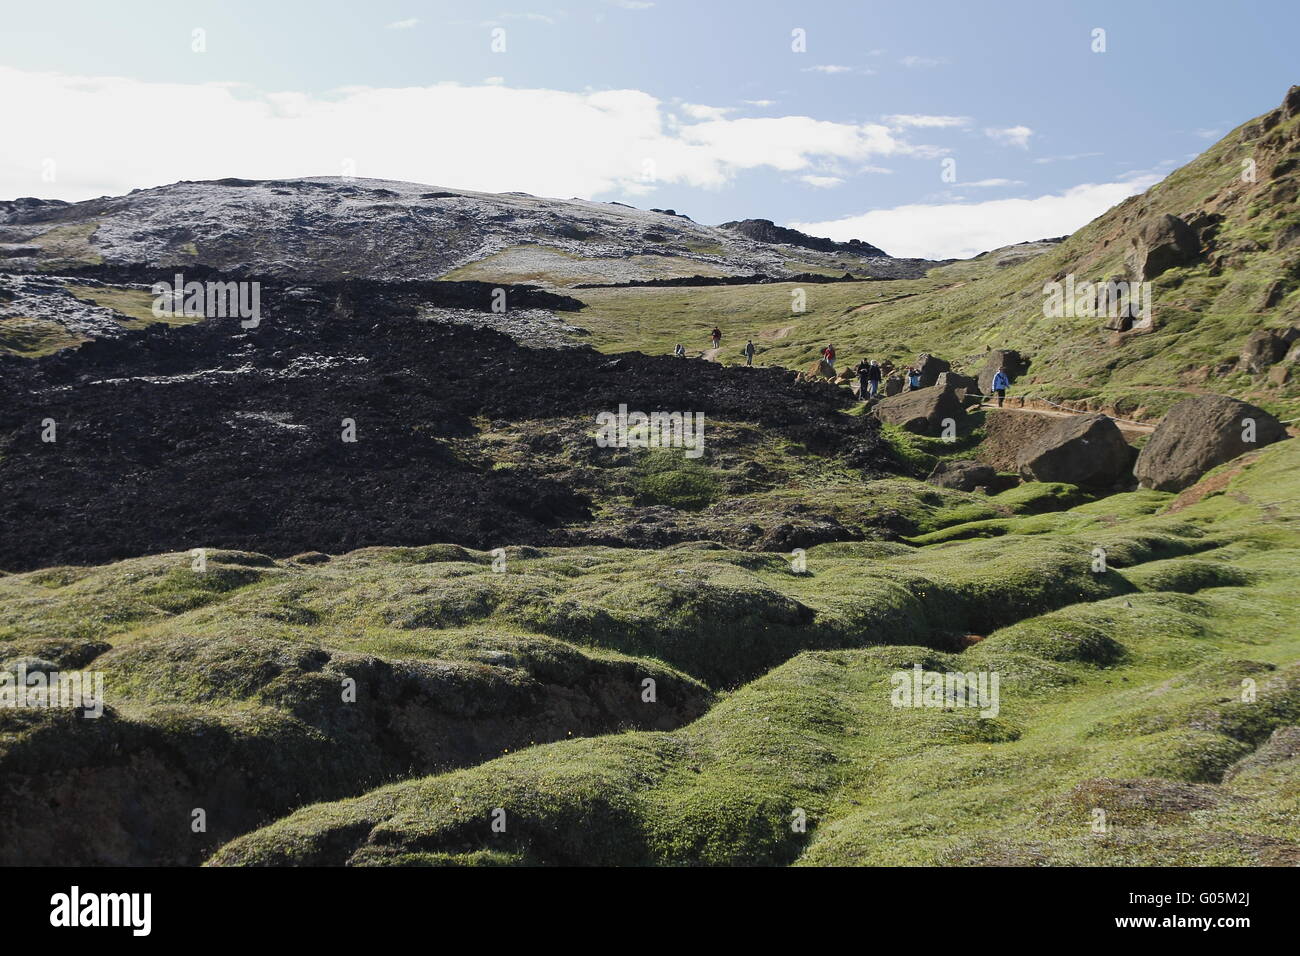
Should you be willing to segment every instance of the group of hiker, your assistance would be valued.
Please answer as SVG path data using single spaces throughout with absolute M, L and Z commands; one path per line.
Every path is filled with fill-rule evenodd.
M 752 339 L 747 341 L 742 351 L 746 366 L 752 366 L 754 356 L 757 351 Z M 710 334 L 711 348 L 715 353 L 720 348 L 722 337 L 721 330 L 715 326 Z M 677 343 L 674 347 L 673 353 L 675 357 L 684 358 L 688 355 L 685 346 L 681 343 Z
M 883 364 L 876 360 L 863 358 L 854 370 L 858 380 L 859 394 L 863 401 L 873 400 L 878 397 L 883 379 L 896 369 L 887 359 Z M 991 382 L 991 389 L 998 407 L 1002 407 L 1010 381 L 1006 369 L 999 366 Z M 922 389 L 923 373 L 920 367 L 913 366 L 904 370 L 907 391 Z M 821 351 L 822 361 L 832 374 L 837 353 L 833 344 L 828 343 Z M 752 366 L 756 349 L 751 338 L 742 349 L 746 366 Z M 711 346 L 715 353 L 721 347 L 722 331 L 715 325 L 710 334 Z M 687 353 L 684 344 L 676 343 L 673 353 L 676 357 L 685 358 Z

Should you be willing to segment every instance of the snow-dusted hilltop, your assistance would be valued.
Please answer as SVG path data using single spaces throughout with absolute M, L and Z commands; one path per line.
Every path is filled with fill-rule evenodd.
M 221 270 L 320 280 L 355 276 L 382 279 L 464 278 L 566 285 L 684 277 L 762 274 L 779 277 L 805 272 L 864 277 L 907 277 L 923 274 L 930 261 L 893 259 L 869 244 L 823 250 L 789 242 L 791 230 L 778 230 L 782 243 L 751 238 L 732 229 L 704 226 L 672 211 L 641 210 L 617 203 L 545 199 L 522 193 L 493 194 L 382 180 L 317 177 L 290 180 L 185 182 L 72 204 L 38 199 L 0 200 L 0 260 L 16 269 L 64 269 L 81 264 L 207 265 Z

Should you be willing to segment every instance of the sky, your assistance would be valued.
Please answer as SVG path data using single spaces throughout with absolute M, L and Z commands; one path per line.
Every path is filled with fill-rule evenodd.
M 1293 44 L 1300 31 L 1300 4 L 1293 1 L 1053 0 L 836 2 L 755 0 L 502 0 L 494 2 L 120 0 L 116 3 L 0 0 L 0 200 L 28 196 L 76 201 L 184 180 L 348 175 L 675 209 L 704 224 L 758 217 L 840 240 L 859 238 L 900 256 L 962 257 L 1011 243 L 1067 234 L 1181 166 L 1237 125 L 1278 105 L 1300 76 Z

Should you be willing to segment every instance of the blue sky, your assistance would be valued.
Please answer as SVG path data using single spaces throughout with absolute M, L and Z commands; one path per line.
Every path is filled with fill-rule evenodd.
M 760 216 L 842 238 L 857 236 L 896 254 L 954 255 L 1071 230 L 1190 159 L 1232 127 L 1275 106 L 1298 76 L 1293 44 L 1300 31 L 1300 4 L 1289 2 L 1034 2 L 742 3 L 629 0 L 458 2 L 53 2 L 7 5 L 0 37 L 0 98 L 10 115 L 0 153 L 0 199 L 26 194 L 75 200 L 183 179 L 341 174 L 406 179 L 446 186 L 602 199 L 678 209 L 705 223 Z M 806 51 L 792 50 L 794 30 L 804 30 Z M 1096 28 L 1105 30 L 1105 52 L 1093 52 Z M 494 29 L 504 30 L 504 51 L 492 51 Z

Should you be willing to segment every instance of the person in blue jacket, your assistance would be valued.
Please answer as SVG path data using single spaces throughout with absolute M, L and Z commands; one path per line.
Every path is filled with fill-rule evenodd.
M 1002 407 L 1006 392 L 1009 386 L 1009 378 L 1004 367 L 999 367 L 993 379 L 991 387 L 997 398 L 997 403 L 998 407 Z

